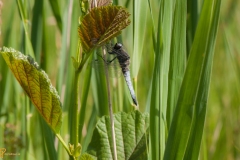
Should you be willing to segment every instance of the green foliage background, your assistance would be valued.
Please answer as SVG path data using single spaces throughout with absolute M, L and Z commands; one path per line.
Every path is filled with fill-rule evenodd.
M 240 112 L 239 108 L 240 100 L 240 84 L 239 42 L 240 32 L 239 10 L 240 4 L 238 1 L 230 0 L 222 0 L 222 5 L 213 66 L 206 119 L 201 148 L 200 159 L 214 159 L 218 160 L 223 159 L 240 159 L 240 129 L 239 125 L 240 119 Z M 24 14 L 26 18 L 25 23 L 28 31 L 28 35 L 31 39 L 36 60 L 49 76 L 51 81 L 58 91 L 63 105 L 63 125 L 61 130 L 61 134 L 67 143 L 69 141 L 68 120 L 69 116 L 68 111 L 72 104 L 70 96 L 71 94 L 74 68 L 71 61 L 71 56 L 75 56 L 77 51 L 78 37 L 77 29 L 79 22 L 80 10 L 79 1 L 53 1 L 55 0 L 43 1 L 36 0 L 34 1 L 23 1 Z M 40 117 L 15 79 L 1 56 L 0 57 L 0 148 L 6 148 L 8 152 L 17 153 L 21 153 L 15 159 L 49 159 L 46 157 L 60 157 L 67 160 L 68 156 L 63 147 L 56 142 L 51 131 Z M 131 66 L 132 76 L 137 77 L 135 85 L 141 112 L 149 111 L 152 79 L 154 63 L 154 49 L 152 41 L 152 33 L 151 18 L 157 22 L 159 7 L 159 2 L 155 0 L 151 0 L 152 4 L 152 18 L 148 6 L 145 6 L 146 11 L 141 13 L 143 18 L 146 14 L 146 22 L 138 26 L 138 30 L 133 31 L 133 23 L 123 31 L 122 36 L 118 39 L 123 41 L 124 46 L 131 56 Z M 86 79 L 90 74 L 86 66 L 80 77 L 80 86 L 81 104 L 86 106 L 84 124 L 80 124 L 83 129 L 80 139 L 84 152 L 91 139 L 93 130 L 98 119 L 109 111 L 100 107 L 108 102 L 104 100 L 104 88 L 98 86 L 99 76 L 93 73 L 90 81 Z M 12 47 L 26 54 L 30 54 L 19 11 L 17 5 L 17 1 L 2 0 L 1 15 L 1 25 L 0 46 Z M 131 100 L 127 89 L 122 78 L 113 80 L 112 79 L 114 112 L 132 110 L 129 104 Z M 119 5 L 125 6 L 131 14 L 131 18 L 132 22 L 134 18 L 133 9 L 133 1 L 119 1 Z M 133 46 L 133 40 L 134 35 L 141 45 L 141 39 L 144 43 L 143 46 Z M 202 5 L 202 1 L 198 0 L 191 3 L 198 3 L 199 10 Z M 90 84 L 89 92 L 85 92 L 85 87 Z M 133 51 L 140 53 L 133 55 Z M 96 87 L 102 91 L 102 92 L 97 91 Z M 57 153 L 53 148 L 57 148 Z M 193 32 L 194 29 L 188 30 Z

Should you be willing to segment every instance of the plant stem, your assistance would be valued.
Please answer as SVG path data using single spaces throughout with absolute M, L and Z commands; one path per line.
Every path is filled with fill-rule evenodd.
M 110 86 L 108 73 L 108 69 L 106 63 L 105 65 L 105 69 L 107 85 L 108 102 L 109 108 L 110 119 L 111 125 L 112 142 L 114 144 L 112 144 L 113 146 L 113 159 L 116 160 L 117 160 L 117 155 L 116 144 L 115 133 L 114 124 L 114 120 L 112 108 L 111 97 L 110 90 Z M 106 62 L 106 50 L 103 46 L 103 57 Z
M 72 93 L 74 104 L 71 108 L 71 111 L 72 115 L 71 113 L 72 118 L 71 118 L 70 135 L 70 142 L 73 146 L 74 144 L 74 149 L 78 144 L 78 103 L 79 87 L 79 81 L 80 71 L 82 70 L 76 70 L 75 73 L 73 88 L 73 95 Z
M 71 156 L 71 152 L 70 152 L 69 148 L 63 139 L 60 134 L 56 134 L 56 136 L 62 144 L 66 151 L 68 152 L 69 156 Z
M 133 86 L 135 91 L 136 99 L 138 97 L 137 94 L 137 77 L 133 78 Z M 136 110 L 139 110 L 139 103 L 138 106 L 136 106 L 134 105 Z
M 26 53 L 33 57 L 34 59 L 35 57 L 34 52 L 32 46 L 32 44 L 29 37 L 28 28 L 28 24 L 27 26 L 28 20 L 24 11 L 26 11 L 23 9 L 25 9 L 23 5 L 23 2 L 21 0 L 17 0 L 17 2 L 19 10 L 23 24 L 25 34 L 26 40 Z

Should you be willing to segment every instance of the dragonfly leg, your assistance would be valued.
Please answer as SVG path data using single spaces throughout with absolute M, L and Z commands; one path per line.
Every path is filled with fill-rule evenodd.
M 103 56 L 98 53 L 97 54 L 98 56 L 102 58 L 105 63 L 107 63 L 103 57 L 101 57 Z
M 111 63 L 113 61 L 117 58 L 117 56 L 112 59 L 113 60 L 107 61 L 107 63 Z

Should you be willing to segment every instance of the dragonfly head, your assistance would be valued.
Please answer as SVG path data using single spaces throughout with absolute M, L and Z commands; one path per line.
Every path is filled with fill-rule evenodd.
M 117 50 L 121 49 L 123 45 L 120 43 L 116 43 L 114 47 L 114 49 L 118 49 Z
M 123 48 L 123 45 L 120 43 L 116 43 L 113 47 L 111 46 L 108 51 L 109 54 L 116 54 L 116 52 L 117 52 Z

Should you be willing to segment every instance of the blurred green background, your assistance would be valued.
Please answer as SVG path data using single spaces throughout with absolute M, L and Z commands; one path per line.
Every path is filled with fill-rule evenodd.
M 240 101 L 240 47 L 239 43 L 240 31 L 240 2 L 233 0 L 222 0 L 222 4 L 219 28 L 215 50 L 215 54 L 211 82 L 205 127 L 204 132 L 201 150 L 200 159 L 224 159 L 233 160 L 240 159 L 240 111 L 239 107 Z M 26 19 L 25 19 L 34 51 L 36 60 L 49 76 L 53 85 L 56 87 L 63 103 L 63 119 L 62 134 L 68 143 L 68 109 L 71 103 L 71 98 L 69 98 L 71 92 L 73 73 L 74 69 L 71 60 L 71 56 L 75 56 L 77 49 L 78 37 L 77 28 L 79 24 L 80 7 L 78 1 L 55 1 L 51 0 L 47 1 L 27 1 L 23 1 Z M 1 56 L 0 57 L 0 148 L 7 148 L 7 152 L 20 153 L 20 156 L 13 157 L 17 159 L 44 159 L 46 143 L 43 139 L 42 129 L 40 124 L 45 122 L 41 121 L 37 112 L 30 104 L 29 100 L 14 77 Z M 1 25 L 0 46 L 11 47 L 26 54 L 28 53 L 26 42 L 26 37 L 17 5 L 17 1 L 2 0 L 1 11 Z M 148 106 L 150 102 L 148 95 L 151 84 L 154 61 L 151 27 L 149 27 L 151 20 L 148 7 L 146 6 L 147 19 L 143 31 L 144 45 L 140 60 L 140 67 L 138 72 L 134 71 L 133 76 L 137 78 L 137 95 L 141 111 L 149 110 Z M 85 124 L 83 126 L 83 137 L 82 142 L 84 151 L 86 148 L 86 144 L 90 141 L 91 133 L 98 117 L 102 115 L 101 110 L 97 109 L 96 97 L 95 84 L 93 79 L 90 85 L 91 89 L 87 97 Z M 129 111 L 130 109 L 124 108 L 131 100 L 122 78 L 112 80 L 114 89 L 113 98 L 114 103 L 121 104 L 119 108 L 115 108 L 115 112 L 120 110 Z M 129 27 L 124 30 L 121 37 L 125 48 L 131 56 L 133 49 L 133 23 Z M 62 23 L 56 21 L 51 4 L 56 7 L 56 2 L 59 2 L 59 11 Z M 130 19 L 133 19 L 132 8 L 132 1 L 123 0 L 118 4 L 126 7 L 131 14 Z M 54 146 L 59 148 L 58 156 L 67 158 L 67 154 L 55 140 Z M 85 73 L 85 68 L 80 78 L 80 94 L 82 91 Z M 157 20 L 158 10 L 157 5 L 153 5 L 153 18 Z M 202 1 L 199 1 L 199 9 L 201 6 Z M 152 0 L 153 4 L 158 3 Z M 135 69 L 133 65 L 131 71 Z

